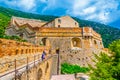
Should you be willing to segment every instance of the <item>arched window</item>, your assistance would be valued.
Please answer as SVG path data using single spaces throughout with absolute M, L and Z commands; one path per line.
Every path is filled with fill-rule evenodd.
M 97 43 L 95 39 L 94 42 L 95 46 Z
M 22 34 L 21 32 L 20 37 L 23 38 L 23 33 Z
M 98 47 L 98 45 L 96 40 L 94 40 L 94 44 L 97 49 Z
M 72 46 L 75 47 L 81 48 L 81 40 L 78 38 L 72 38 Z
M 46 38 L 43 38 L 42 40 L 42 44 L 45 45 L 46 45 Z
M 42 38 L 41 43 L 42 45 L 46 46 L 50 46 L 50 42 L 48 38 Z

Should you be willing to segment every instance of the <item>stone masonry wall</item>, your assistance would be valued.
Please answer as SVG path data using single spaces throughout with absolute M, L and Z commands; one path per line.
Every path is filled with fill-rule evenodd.
M 51 56 L 51 57 L 39 63 L 32 67 L 29 67 L 28 70 L 26 70 L 22 72 L 19 72 L 18 70 L 17 80 L 50 80 L 52 73 L 51 72 L 54 67 L 55 70 L 54 66 L 52 66 L 55 61 L 53 61 L 54 57 L 55 56 Z M 15 78 L 12 79 L 15 80 Z
M 95 39 L 94 39 L 90 37 L 85 38 L 81 37 L 76 37 L 75 36 L 76 40 L 79 39 L 80 41 L 80 43 L 79 43 L 81 47 L 73 47 L 73 43 L 72 40 L 74 37 L 73 37 L 49 37 L 45 39 L 49 40 L 50 46 L 51 44 L 50 51 L 51 49 L 52 53 L 56 53 L 56 50 L 59 49 L 60 57 L 60 59 L 61 63 L 66 62 L 74 64 L 77 64 L 83 66 L 87 66 L 89 62 L 91 65 L 92 63 L 91 59 L 93 56 L 93 52 L 95 53 L 99 53 L 103 47 L 99 46 L 101 45 L 99 44 L 98 43 L 102 42 L 96 39 Z M 40 40 L 45 37 L 39 37 L 39 41 Z M 96 40 L 97 43 L 96 44 L 94 44 L 94 40 Z M 98 47 L 95 46 L 97 45 Z

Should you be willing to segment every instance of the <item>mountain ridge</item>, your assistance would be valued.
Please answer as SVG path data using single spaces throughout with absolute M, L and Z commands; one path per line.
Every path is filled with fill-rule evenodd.
M 87 26 L 91 27 L 102 36 L 104 45 L 105 47 L 109 47 L 107 46 L 113 41 L 117 39 L 120 39 L 120 29 L 113 27 L 112 27 L 108 25 L 103 24 L 96 22 L 85 20 L 80 19 L 75 17 L 72 17 L 79 23 L 80 27 L 89 27 Z M 36 19 L 46 21 L 50 21 L 60 16 L 45 15 L 42 15 L 30 13 L 24 12 L 21 11 L 8 8 L 5 8 L 0 6 L 0 24 L 1 22 L 0 27 L 0 32 L 2 29 L 2 35 L 9 22 L 12 16 L 23 17 L 23 18 Z

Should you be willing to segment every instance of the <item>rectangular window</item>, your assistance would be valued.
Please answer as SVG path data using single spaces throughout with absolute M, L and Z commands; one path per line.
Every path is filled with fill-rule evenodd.
M 62 20 L 58 19 L 58 23 L 61 23 L 61 21 Z

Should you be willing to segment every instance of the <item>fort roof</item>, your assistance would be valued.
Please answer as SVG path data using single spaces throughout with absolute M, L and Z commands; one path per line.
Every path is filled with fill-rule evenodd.
M 40 27 L 47 22 L 39 20 L 33 19 L 29 19 L 25 18 L 15 17 L 13 16 L 11 21 L 13 22 L 10 22 L 14 24 L 15 21 L 19 26 L 25 25 L 23 24 L 28 24 L 32 26 L 33 27 Z
M 56 26 L 56 29 L 53 25 L 53 27 L 42 27 L 42 26 L 47 24 L 55 20 L 54 18 L 53 20 L 49 22 L 45 22 L 41 20 L 31 19 L 23 18 L 19 17 L 15 17 L 13 16 L 11 20 L 11 22 L 12 24 L 17 26 L 18 28 L 19 26 L 19 30 L 21 28 L 28 27 L 29 28 L 28 31 L 32 30 L 33 31 L 38 31 L 38 33 L 82 33 L 83 32 L 84 37 L 86 35 L 87 36 L 88 35 L 93 36 L 97 38 L 97 37 L 101 37 L 100 34 L 99 34 L 96 32 L 90 27 L 82 27 L 84 28 L 76 27 L 78 28 L 72 27 L 74 28 L 68 27 L 66 27 L 62 28 L 64 27 L 58 28 Z M 63 16 L 58 18 L 66 18 L 66 17 L 75 20 L 69 16 Z

